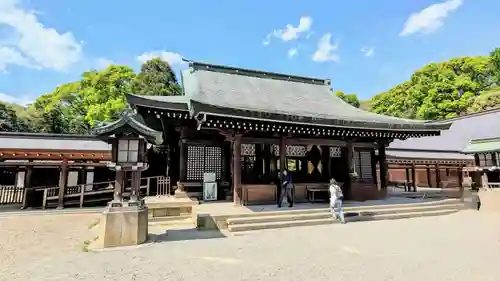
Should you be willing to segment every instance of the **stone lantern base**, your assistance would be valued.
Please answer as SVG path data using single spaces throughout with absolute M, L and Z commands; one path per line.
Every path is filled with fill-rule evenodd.
M 117 202 L 111 202 L 102 214 L 100 225 L 99 246 L 103 248 L 137 245 L 146 242 L 148 235 L 148 210 L 142 200 L 129 205 L 127 201 L 120 204 Z

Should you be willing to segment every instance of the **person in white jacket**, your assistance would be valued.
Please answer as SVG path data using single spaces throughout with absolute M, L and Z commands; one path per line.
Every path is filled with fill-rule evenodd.
M 330 195 L 330 206 L 334 220 L 339 220 L 342 222 L 340 223 L 345 223 L 344 215 L 343 212 L 342 207 L 343 193 L 341 188 L 334 178 L 333 177 L 330 181 L 329 191 Z

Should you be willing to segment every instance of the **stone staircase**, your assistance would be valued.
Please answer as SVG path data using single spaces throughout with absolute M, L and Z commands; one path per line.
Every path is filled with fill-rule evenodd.
M 330 210 L 326 208 L 320 209 L 310 209 L 283 211 L 264 212 L 231 216 L 226 219 L 227 227 L 230 232 L 249 231 L 267 229 L 328 224 L 337 223 L 332 218 Z M 432 216 L 445 215 L 457 212 L 464 208 L 464 204 L 458 199 L 449 199 L 445 200 L 433 201 L 419 203 L 366 206 L 344 207 L 347 222 L 397 219 Z

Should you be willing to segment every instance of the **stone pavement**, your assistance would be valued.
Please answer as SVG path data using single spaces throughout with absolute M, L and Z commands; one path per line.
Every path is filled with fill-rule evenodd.
M 74 224 L 74 231 L 67 225 L 47 234 L 34 225 L 21 227 L 25 231 L 30 229 L 34 232 L 14 234 L 6 219 L 0 219 L 0 238 L 8 234 L 25 240 L 20 248 L 15 248 L 16 239 L 10 239 L 9 253 L 1 253 L 2 257 L 13 255 L 7 266 L 0 262 L 0 280 L 52 280 L 146 280 L 150 281 L 201 280 L 284 280 L 288 281 L 301 280 L 402 280 L 406 281 L 415 280 L 498 280 L 500 272 L 500 220 L 498 216 L 469 210 L 446 216 L 389 221 L 382 221 L 269 230 L 226 237 L 218 232 L 200 232 L 182 227 L 176 230 L 168 230 L 166 235 L 159 232 L 155 238 L 159 242 L 139 247 L 108 251 L 83 253 L 76 245 L 70 246 L 75 240 L 69 236 L 83 232 L 84 227 L 76 225 L 94 219 L 96 215 L 65 215 L 66 224 Z M 53 243 L 58 240 L 50 236 L 60 236 L 59 251 L 51 250 L 44 255 L 39 252 L 47 249 L 46 243 Z M 0 251 L 5 251 L 4 241 L 0 240 Z M 38 238 L 33 243 L 28 240 Z M 6 234 L 5 228 L 10 229 Z

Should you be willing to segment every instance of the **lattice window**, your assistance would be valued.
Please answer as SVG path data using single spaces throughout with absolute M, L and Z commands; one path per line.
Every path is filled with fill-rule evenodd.
M 215 173 L 217 179 L 220 179 L 221 175 L 222 167 L 222 148 L 220 147 L 205 147 L 205 167 L 204 172 L 207 173 Z
M 255 144 L 241 144 L 241 155 L 244 156 L 254 156 L 256 152 L 256 149 Z
M 307 154 L 307 150 L 306 146 L 298 145 L 286 145 L 286 156 L 289 157 L 305 157 Z M 277 145 L 273 145 L 273 149 L 275 157 L 280 155 L 279 146 Z
M 187 164 L 187 180 L 203 180 L 203 173 L 215 173 L 217 179 L 220 179 L 222 172 L 223 155 L 223 151 L 221 147 L 207 146 L 197 146 L 189 145 L 188 147 Z
M 331 158 L 338 158 L 342 157 L 342 148 L 340 147 L 329 147 L 329 153 Z
M 355 170 L 358 175 L 361 179 L 371 180 L 373 178 L 372 171 L 371 153 L 368 151 L 354 151 L 353 156 L 353 158 Z
M 492 155 L 491 153 L 486 153 L 482 154 L 478 154 L 480 165 L 481 167 L 485 167 L 494 166 Z

